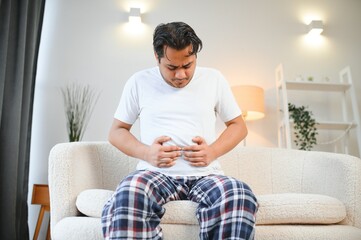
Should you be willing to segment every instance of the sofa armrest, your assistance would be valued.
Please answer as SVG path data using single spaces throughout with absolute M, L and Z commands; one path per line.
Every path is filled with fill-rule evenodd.
M 81 215 L 75 205 L 78 194 L 84 190 L 89 189 L 105 189 L 114 190 L 122 178 L 135 169 L 136 161 L 122 153 L 114 147 L 109 142 L 74 142 L 72 143 L 61 143 L 54 146 L 51 150 L 49 156 L 49 173 L 48 177 L 50 198 L 51 216 L 51 229 L 53 229 L 57 222 L 66 217 Z

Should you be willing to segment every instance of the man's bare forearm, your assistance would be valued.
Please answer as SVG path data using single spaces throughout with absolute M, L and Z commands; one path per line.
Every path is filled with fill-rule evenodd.
M 241 116 L 238 117 L 226 123 L 227 127 L 226 128 L 214 143 L 209 146 L 212 147 L 215 152 L 217 156 L 217 158 L 223 155 L 231 150 L 240 142 L 247 136 L 248 131 L 245 123 Z
M 110 143 L 124 153 L 132 157 L 138 158 L 140 159 L 144 159 L 149 146 L 146 145 L 140 142 L 130 131 L 131 125 L 125 126 L 119 126 L 119 122 L 115 121 L 114 122 L 109 133 L 108 139 Z
M 155 139 L 153 143 L 149 145 L 144 144 L 137 139 L 130 131 L 132 125 L 122 122 L 114 118 L 113 124 L 110 130 L 109 135 L 109 142 L 120 150 L 124 153 L 132 157 L 144 160 L 148 162 L 152 165 L 158 167 L 170 167 L 174 165 L 177 158 L 181 155 L 179 147 L 175 146 L 163 146 L 164 142 L 171 140 L 170 137 L 165 136 L 161 136 Z

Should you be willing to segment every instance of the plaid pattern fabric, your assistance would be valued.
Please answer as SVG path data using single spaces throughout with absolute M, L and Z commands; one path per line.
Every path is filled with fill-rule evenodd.
M 219 175 L 211 175 L 203 177 L 190 176 L 182 177 L 171 177 L 157 172 L 145 171 L 136 171 L 123 180 L 119 185 L 111 199 L 105 204 L 102 215 L 102 227 L 104 238 L 109 240 L 118 239 L 162 239 L 163 235 L 159 223 L 165 211 L 162 205 L 169 201 L 176 200 L 191 200 L 199 203 L 196 214 L 200 224 L 200 239 L 254 239 L 255 214 L 257 210 L 257 200 L 249 187 L 244 183 L 233 178 Z

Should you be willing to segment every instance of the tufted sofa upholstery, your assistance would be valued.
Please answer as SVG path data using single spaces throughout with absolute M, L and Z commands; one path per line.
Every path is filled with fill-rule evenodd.
M 348 155 L 332 153 L 260 147 L 245 147 L 239 146 L 221 158 L 221 163 L 226 175 L 235 177 L 249 184 L 257 196 L 260 206 L 257 215 L 256 240 L 271 239 L 279 240 L 294 239 L 323 239 L 361 240 L 361 159 Z M 49 161 L 49 180 L 51 215 L 51 231 L 52 239 L 56 240 L 87 239 L 102 239 L 100 217 L 102 207 L 106 200 L 112 193 L 122 178 L 135 169 L 137 161 L 123 154 L 107 142 L 58 143 L 50 152 Z M 192 201 L 177 201 L 165 204 L 166 212 L 161 224 L 165 239 L 189 240 L 198 239 L 198 224 L 194 214 L 196 206 Z

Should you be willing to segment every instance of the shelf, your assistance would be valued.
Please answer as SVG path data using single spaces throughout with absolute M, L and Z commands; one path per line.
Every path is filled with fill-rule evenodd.
M 314 126 L 319 130 L 339 130 L 344 131 L 351 127 L 351 129 L 356 127 L 357 125 L 353 122 L 334 122 L 320 121 Z M 294 125 L 293 120 L 291 120 L 289 121 L 292 126 Z
M 345 91 L 349 89 L 351 85 L 350 84 L 340 83 L 331 83 L 311 82 L 302 82 L 290 81 L 286 81 L 285 84 L 286 84 L 286 88 L 290 90 L 298 90 L 317 91 L 331 91 L 340 92 Z
M 353 128 L 357 126 L 354 122 L 318 122 L 318 124 L 316 126 L 317 129 L 324 130 L 342 130 L 344 131 L 348 129 L 349 127 Z

